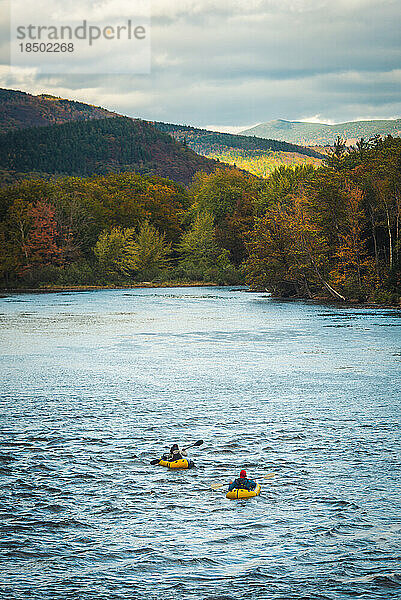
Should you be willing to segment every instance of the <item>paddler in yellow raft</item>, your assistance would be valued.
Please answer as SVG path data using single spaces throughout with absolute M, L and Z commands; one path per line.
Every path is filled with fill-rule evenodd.
M 169 454 L 165 454 L 162 456 L 162 460 L 170 462 L 180 460 L 184 457 L 187 457 L 187 453 L 185 447 L 180 450 L 178 444 L 173 444 L 170 449 L 170 453 Z
M 260 495 L 261 486 L 255 481 L 247 478 L 247 473 L 243 468 L 240 472 L 240 476 L 232 482 L 230 482 L 226 496 L 229 499 L 237 499 L 254 497 Z
M 197 447 L 203 444 L 203 440 L 198 440 L 197 442 L 185 448 L 179 448 L 178 444 L 174 444 L 172 445 L 168 454 L 164 454 L 161 459 L 156 459 L 151 461 L 151 465 L 158 465 L 170 468 L 171 469 L 186 469 L 191 468 L 195 466 L 192 460 L 188 460 L 186 450 L 193 447 Z

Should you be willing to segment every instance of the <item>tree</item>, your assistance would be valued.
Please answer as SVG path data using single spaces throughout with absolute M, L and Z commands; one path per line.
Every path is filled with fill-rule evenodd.
M 146 221 L 141 224 L 138 234 L 135 228 L 114 228 L 109 231 L 102 232 L 94 248 L 94 252 L 101 268 L 111 278 L 130 277 L 153 279 L 168 263 L 168 256 L 171 250 L 171 244 L 165 241 L 165 235 L 160 233 Z
M 237 272 L 229 259 L 229 252 L 218 245 L 216 238 L 213 218 L 212 215 L 206 212 L 202 212 L 197 215 L 191 228 L 182 238 L 178 246 L 178 249 L 182 256 L 180 266 L 187 278 L 195 280 L 214 281 L 218 283 L 225 283 L 236 282 L 238 278 Z
M 7 279 L 22 272 L 24 267 L 28 265 L 29 260 L 27 246 L 27 242 L 30 229 L 32 225 L 32 204 L 25 202 L 21 198 L 16 198 L 8 209 L 6 218 L 1 227 L 2 233 L 1 271 L 3 276 Z
M 364 156 L 369 147 L 369 143 L 362 137 L 356 142 L 356 146 L 354 150 L 358 152 L 362 160 Z
M 326 159 L 326 163 L 331 167 L 336 170 L 341 170 L 343 164 L 343 160 L 347 153 L 346 140 L 339 136 L 338 136 L 331 149 L 329 154 Z
M 28 209 L 28 215 L 32 221 L 23 249 L 27 261 L 23 271 L 31 271 L 34 267 L 59 266 L 63 264 L 63 251 L 59 244 L 59 238 L 58 225 L 55 216 L 55 209 L 52 205 L 42 201 L 38 201 Z
M 165 235 L 158 232 L 157 229 L 146 221 L 141 224 L 138 234 L 132 246 L 132 253 L 133 267 L 136 272 L 138 278 L 148 280 L 152 280 L 159 274 L 161 270 L 167 267 L 168 263 L 168 257 L 171 252 L 171 242 L 166 242 Z
M 291 233 L 284 223 L 284 210 L 281 204 L 276 204 L 268 209 L 263 216 L 256 219 L 254 230 L 248 235 L 247 246 L 249 255 L 243 266 L 247 282 L 254 288 L 270 290 L 274 295 L 286 297 L 300 293 L 299 283 L 296 276 L 293 272 L 294 262 L 292 255 L 293 240 Z
M 327 273 L 329 248 L 313 209 L 313 205 L 305 195 L 297 195 L 284 202 L 279 202 L 273 205 L 257 223 L 255 229 L 250 236 L 248 247 L 249 251 L 249 257 L 245 264 L 248 282 L 255 287 L 263 287 L 280 296 L 311 296 L 323 288 L 335 298 L 345 299 L 328 281 Z
M 242 261 L 246 252 L 244 237 L 247 232 L 253 227 L 255 204 L 260 184 L 256 178 L 245 174 L 235 169 L 226 170 L 218 169 L 210 174 L 198 173 L 190 190 L 193 199 L 192 214 L 207 213 L 212 216 L 215 228 L 215 235 L 219 245 L 230 252 L 230 260 L 238 266 Z
M 261 217 L 269 207 L 278 202 L 284 202 L 292 196 L 296 194 L 301 184 L 305 184 L 313 179 L 316 175 L 316 171 L 312 165 L 299 165 L 295 166 L 281 166 L 274 170 L 270 177 L 261 184 L 259 193 L 256 202 L 256 214 Z
M 345 212 L 346 218 L 343 230 L 339 237 L 339 242 L 335 251 L 335 263 L 330 274 L 333 285 L 338 286 L 349 296 L 356 296 L 362 300 L 366 299 L 369 288 L 374 287 L 374 261 L 367 256 L 366 243 L 363 237 L 363 230 L 364 214 L 362 209 L 363 203 L 363 192 L 358 188 L 347 183 L 345 187 Z
M 114 278 L 121 276 L 131 276 L 135 268 L 135 250 L 134 246 L 135 228 L 120 229 L 122 228 L 114 228 L 109 231 L 103 231 L 100 235 L 94 247 L 94 252 L 101 268 L 107 276 Z
M 213 217 L 216 225 L 219 225 L 226 217 L 234 211 L 239 201 L 241 201 L 246 193 L 254 193 L 257 180 L 253 177 L 245 174 L 235 169 L 218 169 L 211 174 L 203 173 L 198 173 L 195 177 L 190 192 L 194 200 L 194 212 L 205 212 L 210 213 Z

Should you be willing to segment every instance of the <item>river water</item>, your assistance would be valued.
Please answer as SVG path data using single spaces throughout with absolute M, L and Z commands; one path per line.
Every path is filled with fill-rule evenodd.
M 147 600 L 330 599 L 355 598 L 388 600 L 401 598 L 401 498 L 400 433 L 401 311 L 387 309 L 346 308 L 302 302 L 286 302 L 232 288 L 145 289 L 7 296 L 0 299 L 2 384 L 0 468 L 1 554 L 0 595 L 1 599 L 68 600 L 125 600 L 142 597 Z M 205 445 L 190 452 L 197 468 L 177 473 L 149 463 L 173 443 L 187 444 L 203 438 Z M 242 468 L 263 484 L 261 496 L 250 500 L 228 501 L 223 490 L 212 491 L 211 482 L 229 482 Z M 269 481 L 261 478 L 272 471 L 276 476 Z

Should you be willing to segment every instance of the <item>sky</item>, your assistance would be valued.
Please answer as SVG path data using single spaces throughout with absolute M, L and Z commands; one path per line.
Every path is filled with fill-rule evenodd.
M 305 120 L 330 123 L 361 119 L 401 117 L 401 0 L 229 0 L 151 0 L 151 65 L 150 74 L 64 74 L 41 75 L 29 68 L 9 72 L 8 11 L 3 10 L 0 26 L 0 87 L 16 89 L 35 94 L 44 92 L 101 106 L 133 117 L 235 131 L 274 119 Z M 116 14 L 127 7 L 127 0 L 112 0 Z M 82 6 L 84 0 L 68 0 L 68 6 Z M 109 51 L 118 53 L 118 46 L 113 46 Z M 0 0 L 2 8 L 6 8 L 6 0 Z M 47 1 L 41 0 L 42 8 Z

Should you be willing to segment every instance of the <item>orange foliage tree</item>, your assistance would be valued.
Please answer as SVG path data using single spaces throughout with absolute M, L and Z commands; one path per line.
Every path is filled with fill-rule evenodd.
M 24 253 L 27 261 L 23 271 L 31 271 L 34 267 L 55 266 L 61 266 L 63 263 L 63 251 L 59 244 L 59 236 L 57 222 L 55 216 L 55 209 L 51 204 L 41 201 L 37 201 L 29 210 L 29 215 L 32 220 L 31 227 L 24 246 Z
M 358 295 L 361 299 L 365 298 L 367 288 L 374 286 L 376 276 L 374 260 L 367 255 L 366 244 L 363 233 L 364 231 L 363 191 L 347 182 L 344 191 L 344 205 L 345 219 L 334 256 L 335 264 L 330 273 L 331 280 L 335 286 Z

